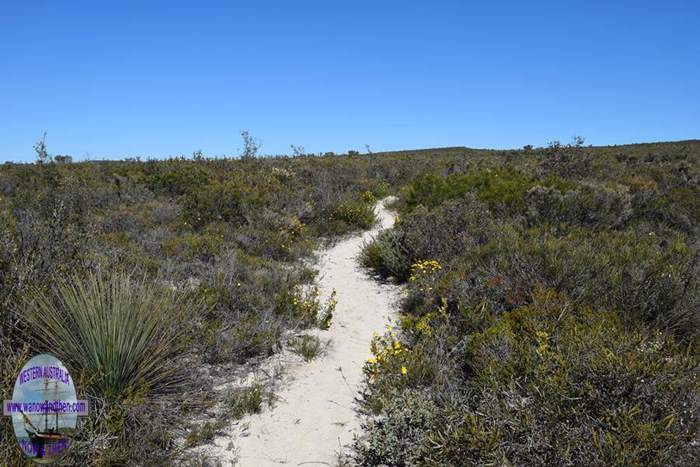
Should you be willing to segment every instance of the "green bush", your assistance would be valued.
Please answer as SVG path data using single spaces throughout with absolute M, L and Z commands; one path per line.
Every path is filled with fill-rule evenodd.
M 375 223 L 374 204 L 362 201 L 352 201 L 342 202 L 332 207 L 329 212 L 327 220 L 327 224 L 324 229 L 328 233 L 336 235 L 359 229 L 368 229 Z
M 324 344 L 318 336 L 304 334 L 296 337 L 290 340 L 289 345 L 291 351 L 300 356 L 307 362 L 311 361 L 321 355 L 324 351 L 327 344 Z
M 256 382 L 248 386 L 236 388 L 228 393 L 227 399 L 227 403 L 230 414 L 234 419 L 239 419 L 248 414 L 260 413 L 265 395 L 264 392 L 264 386 L 260 383 Z
M 413 263 L 425 259 L 437 258 L 443 261 L 449 261 L 467 248 L 471 248 L 487 242 L 496 227 L 484 204 L 479 201 L 470 192 L 458 200 L 449 200 L 434 209 L 427 209 L 422 205 L 400 217 L 393 229 L 383 231 L 370 243 L 365 246 L 360 258 L 362 264 L 384 277 L 393 276 L 401 280 L 407 280 L 410 274 L 410 268 Z
M 619 312 L 628 321 L 642 320 L 650 324 L 673 330 L 682 336 L 697 336 L 698 314 L 693 311 L 700 305 L 699 251 L 682 236 L 661 238 L 653 233 L 630 229 L 619 231 L 608 228 L 593 231 L 579 227 L 565 229 L 566 235 L 551 235 L 545 225 L 530 230 L 514 221 L 493 219 L 474 199 L 459 202 L 449 201 L 431 210 L 420 207 L 405 215 L 394 229 L 383 232 L 363 250 L 360 261 L 378 274 L 408 281 L 411 265 L 424 259 L 434 259 L 451 269 L 442 273 L 445 277 L 435 284 L 435 289 L 462 311 L 485 304 L 491 312 L 500 313 L 528 303 L 534 285 L 539 283 L 566 293 L 576 300 Z M 411 287 L 405 307 L 409 310 L 420 308 L 420 304 L 435 302 L 435 291 Z
M 394 230 L 386 230 L 381 232 L 370 242 L 364 245 L 359 258 L 360 264 L 382 277 L 386 278 L 392 276 L 401 279 L 406 279 L 410 266 L 410 261 L 404 256 L 400 250 L 401 244 L 401 234 Z
M 562 192 L 553 187 L 543 187 L 538 185 L 528 190 L 526 198 L 528 220 L 533 225 L 544 223 L 557 225 L 562 224 L 580 225 L 595 228 L 619 228 L 624 226 L 632 215 L 632 205 L 631 198 L 626 189 L 621 187 L 613 188 L 601 185 L 587 183 L 578 185 L 576 189 Z
M 245 187 L 238 181 L 231 180 L 223 182 L 214 182 L 195 191 L 188 192 L 185 196 L 183 202 L 183 215 L 186 223 L 198 228 L 217 221 L 231 223 L 237 225 L 245 222 Z
M 405 203 L 408 208 L 412 208 L 421 205 L 428 207 L 434 207 L 447 200 L 461 198 L 468 193 L 473 193 L 478 200 L 486 204 L 489 208 L 498 212 L 511 213 L 523 211 L 526 205 L 526 197 L 528 190 L 538 183 L 560 189 L 567 188 L 572 185 L 555 177 L 550 177 L 539 180 L 512 168 L 492 168 L 487 166 L 464 174 L 456 174 L 446 177 L 441 177 L 430 175 L 420 178 L 411 184 L 405 191 Z
M 147 177 L 146 183 L 149 188 L 156 193 L 172 196 L 180 196 L 190 192 L 195 192 L 202 189 L 208 183 L 209 179 L 207 172 L 196 166 L 191 165 L 189 166 L 178 167 L 174 170 L 156 173 Z
M 180 355 L 187 342 L 186 329 L 179 318 L 187 307 L 172 293 L 148 283 L 146 279 L 137 279 L 121 274 L 108 277 L 94 274 L 84 278 L 74 276 L 58 281 L 53 292 L 49 294 L 35 288 L 29 295 L 29 306 L 22 315 L 27 325 L 35 330 L 39 346 L 55 354 L 72 369 L 74 374 L 85 381 L 92 394 L 111 400 L 120 399 L 137 390 L 156 394 L 176 391 L 183 379 L 176 357 Z
M 590 465 L 691 465 L 699 452 L 693 441 L 700 426 L 696 393 L 700 382 L 695 372 L 696 360 L 667 334 L 623 326 L 617 314 L 578 307 L 549 291 L 539 290 L 532 305 L 511 311 L 493 325 L 473 334 L 466 342 L 441 357 L 441 366 L 449 369 L 449 359 L 467 363 L 446 385 L 437 378 L 419 392 L 396 385 L 370 397 L 384 399 L 381 415 L 367 424 L 368 437 L 356 443 L 355 452 L 360 465 L 480 465 L 490 463 L 520 465 L 566 465 L 582 463 Z M 435 329 L 432 336 L 446 331 Z
M 361 263 L 383 277 L 392 276 L 407 284 L 399 319 L 400 330 L 376 338 L 375 355 L 365 366 L 366 378 L 360 401 L 365 415 L 366 434 L 354 442 L 355 461 L 361 465 L 695 465 L 699 458 L 700 409 L 697 347 L 700 325 L 700 247 L 696 240 L 699 212 L 697 156 L 687 166 L 666 151 L 647 157 L 610 157 L 610 152 L 559 146 L 534 154 L 535 162 L 520 154 L 497 165 L 476 164 L 460 173 L 458 166 L 417 179 L 405 188 L 400 217 L 393 229 L 382 232 L 362 249 Z
M 424 454 L 424 441 L 429 429 L 435 425 L 439 410 L 438 406 L 432 401 L 429 393 L 415 390 L 408 390 L 388 398 L 389 401 L 384 409 L 383 417 L 371 419 L 362 427 L 369 435 L 365 440 L 359 441 L 355 444 L 356 453 L 355 460 L 358 465 L 369 466 L 383 466 L 387 465 L 404 466 L 421 465 Z

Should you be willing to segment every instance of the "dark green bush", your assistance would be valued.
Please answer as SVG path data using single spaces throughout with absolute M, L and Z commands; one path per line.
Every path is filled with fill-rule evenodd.
M 189 166 L 176 167 L 175 170 L 156 173 L 148 176 L 146 180 L 147 186 L 156 193 L 172 196 L 180 196 L 189 192 L 193 193 L 201 189 L 208 183 L 209 179 L 207 172 L 196 166 L 193 165 Z
M 406 205 L 411 208 L 421 204 L 427 207 L 436 206 L 446 200 L 460 198 L 469 193 L 474 193 L 480 201 L 487 203 L 492 209 L 518 209 L 523 207 L 526 193 L 532 184 L 532 180 L 523 174 L 513 170 L 492 169 L 487 168 L 467 174 L 453 175 L 446 178 L 431 176 L 427 176 L 414 182 L 406 192 Z
M 327 223 L 318 229 L 326 235 L 336 235 L 345 233 L 353 230 L 370 228 L 375 223 L 374 203 L 369 203 L 363 200 L 356 201 L 352 200 L 349 201 L 343 201 L 333 206 L 328 210 L 327 219 Z
M 223 182 L 214 182 L 195 191 L 188 192 L 183 201 L 183 215 L 186 223 L 196 228 L 206 225 L 211 222 L 225 222 L 239 225 L 245 221 L 245 188 L 240 182 L 232 180 Z
M 500 213 L 506 213 L 511 214 L 524 211 L 526 204 L 527 191 L 537 184 L 558 189 L 565 189 L 573 186 L 564 180 L 552 176 L 540 179 L 528 175 L 511 167 L 503 168 L 486 166 L 473 169 L 465 174 L 456 174 L 445 177 L 430 175 L 418 179 L 405 190 L 405 204 L 409 209 L 421 205 L 428 207 L 435 207 L 444 201 L 463 197 L 468 193 L 473 193 L 478 200 L 486 204 L 488 208 Z

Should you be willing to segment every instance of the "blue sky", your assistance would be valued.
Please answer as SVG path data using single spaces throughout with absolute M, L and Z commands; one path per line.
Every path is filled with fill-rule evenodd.
M 567 141 L 576 133 L 585 136 L 592 145 L 700 138 L 700 1 L 672 1 L 501 2 L 437 1 L 319 1 L 183 2 L 171 1 L 67 2 L 32 0 L 0 3 L 0 160 L 34 160 L 32 145 L 46 131 L 51 154 L 70 154 L 77 158 L 165 157 L 202 150 L 209 155 L 236 154 L 241 145 L 238 131 L 245 128 L 262 141 L 264 153 L 288 153 L 290 144 L 305 146 L 307 151 L 344 151 L 369 144 L 373 151 L 459 145 L 502 148 L 541 145 L 555 139 Z

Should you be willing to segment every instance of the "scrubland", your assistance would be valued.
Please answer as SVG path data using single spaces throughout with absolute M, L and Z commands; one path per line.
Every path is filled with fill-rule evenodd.
M 2 399 L 10 399 L 17 371 L 30 355 L 46 350 L 71 367 L 79 395 L 90 400 L 91 414 L 81 422 L 66 464 L 97 465 L 191 463 L 182 447 L 211 439 L 223 420 L 258 410 L 266 391 L 258 387 L 238 389 L 225 397 L 228 410 L 202 430 L 190 421 L 218 401 L 212 389 L 212 373 L 230 371 L 279 350 L 286 331 L 332 324 L 332 304 L 320 302 L 314 288 L 313 251 L 350 232 L 372 226 L 375 200 L 390 194 L 398 195 L 399 222 L 366 246 L 359 261 L 379 278 L 406 283 L 397 328 L 375 338 L 359 406 L 366 417 L 365 433 L 347 455 L 361 465 L 691 465 L 698 462 L 698 321 L 700 301 L 700 141 L 608 147 L 561 146 L 504 151 L 453 148 L 389 153 L 232 159 L 182 158 L 143 162 L 139 160 L 5 164 L 0 167 L 0 349 Z M 21 463 L 8 417 L 0 421 L 0 459 Z M 301 354 L 311 353 L 308 342 L 298 341 Z
M 422 175 L 401 190 L 400 221 L 364 248 L 361 262 L 381 277 L 393 277 L 407 284 L 398 328 L 374 339 L 375 356 L 365 367 L 367 379 L 361 402 L 368 417 L 366 436 L 355 444 L 356 461 L 365 465 L 697 465 L 699 458 L 698 344 L 700 308 L 700 273 L 698 233 L 700 226 L 700 173 L 698 143 L 607 148 L 551 147 L 533 153 L 485 158 L 458 170 Z

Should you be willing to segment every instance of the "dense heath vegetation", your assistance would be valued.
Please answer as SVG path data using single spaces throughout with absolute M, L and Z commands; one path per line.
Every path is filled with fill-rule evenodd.
M 320 303 L 314 284 L 313 250 L 336 237 L 373 225 L 375 201 L 433 166 L 434 161 L 426 155 L 414 160 L 401 156 L 312 156 L 255 158 L 255 147 L 241 159 L 206 159 L 199 155 L 162 161 L 101 161 L 69 163 L 66 158 L 50 158 L 41 141 L 36 148 L 40 163 L 0 165 L 0 367 L 2 399 L 11 399 L 16 374 L 30 355 L 44 351 L 55 354 L 71 368 L 80 394 L 90 400 L 91 414 L 81 425 L 66 464 L 121 465 L 125 464 L 162 465 L 188 461 L 176 441 L 185 438 L 188 447 L 211 438 L 227 420 L 259 408 L 241 400 L 242 395 L 264 391 L 253 387 L 219 397 L 211 388 L 214 375 L 236 373 L 237 367 L 272 353 L 287 344 L 307 359 L 324 350 L 303 338 L 284 343 L 286 330 L 331 326 L 333 301 Z M 12 464 L 22 463 L 9 418 L 0 419 L 0 458 Z M 203 426 L 191 426 L 190 420 L 223 403 L 227 410 Z
M 91 401 L 91 415 L 80 424 L 67 464 L 100 465 L 191 463 L 175 440 L 194 445 L 213 436 L 221 419 L 194 431 L 188 420 L 217 402 L 211 388 L 211 374 L 224 367 L 228 371 L 281 348 L 285 330 L 332 325 L 332 303 L 320 303 L 313 287 L 313 249 L 344 234 L 371 226 L 376 199 L 398 193 L 398 224 L 365 247 L 361 260 L 375 274 L 407 283 L 398 327 L 375 339 L 360 407 L 368 414 L 367 435 L 353 446 L 354 460 L 363 465 L 570 464 L 691 465 L 698 462 L 698 346 L 700 191 L 700 141 L 596 148 L 557 145 L 513 151 L 490 151 L 461 148 L 359 155 L 227 159 L 183 158 L 160 161 L 45 162 L 34 164 L 5 164 L 0 167 L 0 366 L 2 399 L 10 399 L 16 374 L 29 355 L 49 350 L 72 368 L 80 393 Z M 227 418 L 259 410 L 265 389 L 254 385 L 226 395 Z M 0 421 L 0 458 L 21 464 L 9 417 Z M 311 342 L 297 342 L 300 354 L 316 353 Z M 130 339 L 115 339 L 114 328 L 125 330 Z
M 367 380 L 360 404 L 369 417 L 366 437 L 354 444 L 355 459 L 362 465 L 410 466 L 415 465 L 697 465 L 700 461 L 698 358 L 697 348 L 700 329 L 700 145 L 696 143 L 604 148 L 562 147 L 554 145 L 546 149 L 482 159 L 455 170 L 432 170 L 402 188 L 399 222 L 364 248 L 361 262 L 377 274 L 407 283 L 398 328 L 374 339 L 374 356 L 366 365 Z

